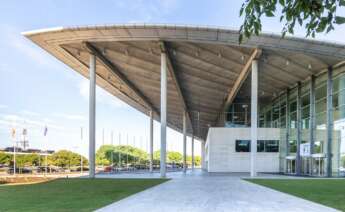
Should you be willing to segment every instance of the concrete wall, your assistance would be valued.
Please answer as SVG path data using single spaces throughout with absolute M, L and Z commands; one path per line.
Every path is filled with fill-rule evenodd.
M 205 146 L 205 158 L 208 172 L 250 172 L 250 152 L 235 152 L 235 140 L 250 140 L 250 128 L 210 128 Z M 258 152 L 256 159 L 256 170 L 259 172 L 279 172 L 279 152 L 273 153 Z M 258 140 L 280 140 L 280 129 L 272 128 L 258 128 Z

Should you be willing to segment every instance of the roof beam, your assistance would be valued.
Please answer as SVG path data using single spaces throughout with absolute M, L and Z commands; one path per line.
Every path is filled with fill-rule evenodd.
M 251 55 L 242 69 L 238 77 L 235 82 L 230 91 L 225 99 L 224 103 L 223 103 L 215 124 L 218 124 L 218 122 L 221 116 L 221 113 L 225 111 L 226 109 L 232 102 L 236 96 L 241 87 L 243 83 L 246 79 L 251 69 L 251 64 L 253 60 L 259 58 L 262 52 L 262 50 L 256 48 Z
M 239 75 L 227 96 L 224 105 L 223 110 L 225 109 L 231 104 L 239 90 L 241 86 L 247 77 L 251 69 L 250 69 L 252 61 L 255 59 L 259 58 L 261 54 L 261 50 L 259 49 L 254 49 L 254 50 L 247 62 L 242 69 Z
M 189 42 L 184 43 L 182 44 L 190 48 L 191 48 L 205 52 L 208 56 L 212 56 L 214 60 L 215 59 L 222 60 L 227 61 L 227 62 L 232 64 L 232 66 L 236 66 L 239 69 L 244 65 L 240 63 L 229 58 L 225 57 L 221 54 L 221 51 L 219 51 L 219 54 L 216 53 L 210 50 L 195 43 Z
M 159 44 L 162 52 L 166 53 L 168 70 L 171 76 L 173 82 L 175 86 L 181 101 L 183 108 L 185 111 L 187 115 L 187 120 L 188 120 L 193 131 L 194 131 L 193 125 L 191 119 L 191 115 L 186 103 L 183 93 L 181 89 L 181 86 L 178 80 L 176 72 L 176 68 L 174 67 L 172 62 L 171 57 L 167 44 L 163 41 L 162 40 Z
M 84 46 L 90 53 L 95 54 L 96 58 L 105 66 L 105 68 L 112 72 L 120 81 L 124 84 L 147 105 L 148 108 L 154 112 L 158 116 L 160 116 L 160 112 L 159 112 L 145 95 L 121 72 L 119 68 L 106 58 L 95 46 L 88 42 L 84 42 Z

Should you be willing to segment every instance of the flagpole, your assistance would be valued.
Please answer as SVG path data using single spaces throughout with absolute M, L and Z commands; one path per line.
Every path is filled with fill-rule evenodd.
M 121 148 L 120 150 L 121 146 L 121 134 L 119 131 L 119 154 L 118 152 L 119 156 L 119 168 L 121 168 Z
M 46 145 L 46 149 L 45 162 L 45 177 L 47 175 L 48 169 L 47 155 L 48 151 L 47 145 L 48 141 L 47 134 L 45 134 L 46 139 L 44 140 L 46 140 L 46 144 L 44 145 Z
M 113 137 L 113 129 L 111 132 L 111 144 L 112 148 L 111 157 L 111 170 L 113 173 L 113 167 L 114 169 L 113 165 L 114 167 L 113 155 L 114 151 L 113 140 L 114 135 Z
M 48 172 L 47 168 L 48 164 L 47 163 L 47 150 L 46 148 L 45 162 L 45 177 L 47 174 L 47 170 Z
M 102 134 L 102 145 L 104 145 L 104 129 L 103 127 Z
M 44 174 L 45 172 L 44 176 L 46 177 L 48 170 L 48 164 L 47 160 L 48 156 L 47 158 L 48 154 L 48 150 L 47 145 L 48 141 L 47 134 L 48 130 L 47 125 L 45 125 L 43 134 L 45 138 L 45 144 L 46 148 L 45 155 L 45 170 Z
M 13 174 L 15 177 L 16 173 L 16 156 L 15 158 L 16 152 L 16 129 L 13 127 L 12 126 L 11 133 L 11 137 L 13 144 Z
M 80 155 L 80 162 L 81 172 L 81 176 L 83 173 L 83 160 L 81 152 Z M 81 144 L 80 144 L 82 148 L 82 146 L 83 140 L 83 127 L 81 127 Z M 81 151 L 82 149 L 81 147 Z
M 14 137 L 14 145 L 13 143 L 14 148 L 13 152 L 14 152 L 13 161 L 14 173 L 13 171 L 15 177 L 16 175 L 16 143 L 17 143 Z
M 126 163 L 126 167 L 128 170 L 128 138 L 129 140 L 128 136 L 128 132 L 127 135 L 127 147 L 126 158 L 127 158 Z

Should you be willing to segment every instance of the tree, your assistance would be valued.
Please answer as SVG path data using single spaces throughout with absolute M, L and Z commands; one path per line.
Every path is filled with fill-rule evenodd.
M 194 156 L 194 162 L 195 166 L 200 166 L 201 164 L 201 157 L 199 156 Z M 187 156 L 187 164 L 191 166 L 192 162 L 192 156 Z
M 0 164 L 6 165 L 10 165 L 11 159 L 10 155 L 3 152 L 0 152 Z
M 37 154 L 27 154 L 23 155 L 17 155 L 16 158 L 16 163 L 17 167 L 33 166 L 37 166 L 39 163 L 39 155 Z
M 145 164 L 148 160 L 148 154 L 144 151 L 138 148 L 126 145 L 116 145 L 118 146 L 110 145 L 103 145 L 97 150 L 96 157 L 96 164 L 99 165 L 111 165 L 112 163 L 117 164 L 121 161 L 121 165 L 125 162 L 131 164 L 139 163 L 141 164 Z M 120 156 L 121 156 L 121 160 L 120 161 Z
M 97 150 L 96 155 L 96 164 L 99 165 L 110 165 L 110 161 L 106 158 L 106 154 L 107 152 L 111 152 L 114 151 L 115 146 L 111 145 L 103 145 Z
M 239 42 L 242 42 L 244 36 L 248 38 L 254 34 L 258 36 L 262 29 L 261 18 L 263 15 L 267 17 L 276 17 L 277 7 L 281 8 L 280 22 L 283 22 L 282 36 L 284 37 L 286 33 L 294 34 L 294 30 L 296 23 L 302 26 L 304 25 L 307 31 L 306 36 L 310 36 L 315 37 L 315 33 L 329 32 L 334 29 L 334 25 L 345 24 L 345 18 L 336 13 L 338 8 L 345 6 L 345 0 L 279 0 L 279 5 L 277 0 L 245 0 L 240 10 L 240 16 L 244 16 L 244 21 L 240 29 Z
M 50 156 L 49 157 L 49 164 L 65 168 L 69 168 L 72 166 L 80 166 L 81 164 L 81 155 L 78 154 L 71 151 L 65 150 L 61 150 L 57 152 L 56 152 Z M 82 156 L 83 164 L 83 165 L 87 165 L 88 162 L 86 158 Z
M 167 152 L 167 160 L 168 158 L 167 162 L 172 163 L 182 163 L 183 157 L 181 153 L 172 151 L 168 151 L 170 152 Z
M 181 153 L 172 151 L 167 151 L 166 153 L 167 157 L 167 161 L 165 162 L 170 163 L 182 163 L 183 157 Z M 160 150 L 158 150 L 154 152 L 153 156 L 154 160 L 159 162 L 160 160 Z

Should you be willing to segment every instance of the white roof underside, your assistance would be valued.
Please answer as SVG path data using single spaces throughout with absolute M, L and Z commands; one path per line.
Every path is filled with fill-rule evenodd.
M 111 65 L 117 69 L 125 80 L 121 79 L 101 60 L 97 60 L 97 84 L 138 110 L 146 114 L 152 109 L 157 112 L 154 117 L 159 121 L 160 101 L 160 63 L 161 41 L 164 41 L 172 66 L 176 74 L 175 79 L 169 71 L 168 82 L 168 125 L 174 129 L 181 131 L 182 127 L 182 114 L 185 106 L 189 111 L 191 123 L 187 130 L 190 135 L 194 130 L 194 135 L 203 140 L 206 138 L 208 128 L 215 125 L 225 99 L 233 87 L 235 82 L 254 49 L 262 49 L 262 54 L 259 60 L 259 87 L 262 99 L 270 99 L 278 93 L 295 84 L 323 71 L 329 66 L 333 66 L 345 60 L 345 45 L 291 37 L 283 39 L 278 35 L 266 34 L 246 40 L 240 46 L 238 42 L 238 31 L 225 29 L 164 25 L 114 25 L 107 26 L 56 28 L 45 30 L 39 30 L 23 33 L 28 38 L 79 73 L 88 78 L 89 51 L 85 47 L 85 41 L 95 47 Z M 248 96 L 248 82 L 244 82 L 243 87 L 237 95 Z M 180 90 L 176 86 L 177 80 Z

